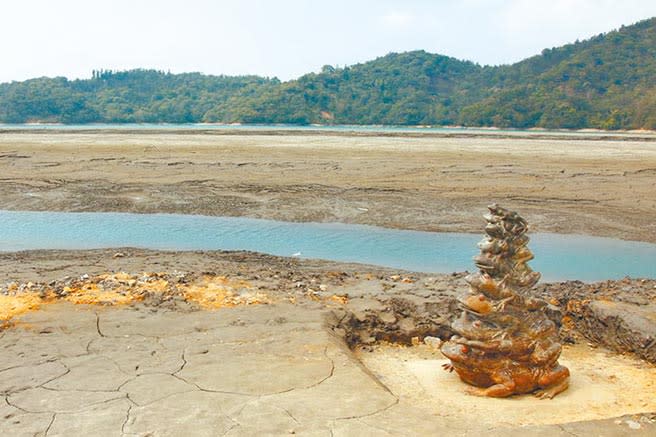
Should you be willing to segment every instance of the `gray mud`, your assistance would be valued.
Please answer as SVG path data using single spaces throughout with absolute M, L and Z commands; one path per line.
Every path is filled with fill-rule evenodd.
M 183 273 L 184 280 L 190 282 L 204 274 L 223 275 L 248 281 L 273 298 L 294 301 L 298 305 L 327 309 L 326 315 L 335 332 L 342 336 L 350 347 L 371 345 L 382 341 L 406 344 L 431 336 L 446 340 L 452 335 L 450 322 L 459 311 L 457 298 L 468 290 L 463 273 L 436 275 L 399 271 L 364 265 L 279 257 L 248 252 L 197 251 L 193 252 L 172 252 L 125 248 L 121 249 L 78 251 L 30 251 L 0 254 L 0 290 L 6 293 L 8 282 L 34 282 L 33 293 L 44 287 L 60 290 L 83 275 L 93 276 L 108 272 L 158 272 L 172 283 Z M 588 284 L 578 281 L 538 284 L 535 294 L 549 302 L 549 317 L 560 326 L 561 339 L 566 343 L 588 342 L 605 346 L 619 353 L 632 353 L 652 363 L 656 362 L 656 279 L 626 279 L 618 281 L 606 281 Z M 188 310 L 196 308 L 193 303 L 186 302 L 178 296 L 164 293 L 144 296 L 143 304 Z M 332 296 L 345 297 L 346 305 L 332 305 Z

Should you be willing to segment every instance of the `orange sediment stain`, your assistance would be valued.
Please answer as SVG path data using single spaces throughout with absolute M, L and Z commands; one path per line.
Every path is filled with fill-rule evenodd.
M 28 312 L 37 310 L 43 305 L 62 300 L 78 305 L 126 305 L 145 300 L 149 296 L 155 295 L 182 296 L 185 301 L 194 303 L 205 309 L 216 309 L 246 305 L 267 304 L 272 302 L 267 294 L 257 291 L 249 282 L 224 276 L 206 275 L 190 284 L 177 281 L 175 275 L 160 273 L 129 274 L 124 272 L 102 274 L 94 277 L 83 277 L 53 290 L 43 284 L 25 284 L 11 283 L 7 285 L 5 294 L 0 294 L 0 327 L 8 325 L 11 319 Z M 173 283 L 166 279 L 173 277 Z
M 120 272 L 113 274 L 103 274 L 64 288 L 65 295 L 64 300 L 75 304 L 124 305 L 143 300 L 148 293 L 164 293 L 170 288 L 167 280 L 159 279 L 159 274 L 145 273 L 141 276 Z
M 74 304 L 99 305 L 122 305 L 131 303 L 136 301 L 143 300 L 143 297 L 119 290 L 101 290 L 96 284 L 88 284 L 78 289 L 73 289 L 69 287 L 64 288 L 67 294 L 63 299 Z
M 340 305 L 346 305 L 348 302 L 348 297 L 344 295 L 331 295 L 329 298 L 329 300 Z
M 38 295 L 27 292 L 17 295 L 0 295 L 0 326 L 6 323 L 12 318 L 27 312 L 38 309 L 45 301 Z
M 225 276 L 204 276 L 202 280 L 183 288 L 182 293 L 186 301 L 195 303 L 206 309 L 213 309 L 231 307 L 242 305 L 267 304 L 271 302 L 269 298 L 266 294 L 254 290 L 254 287 L 246 281 L 231 279 Z
M 336 304 L 339 306 L 347 305 L 348 301 L 348 295 L 329 294 L 331 295 L 323 295 L 316 291 L 310 289 L 305 295 L 312 300 L 317 302 L 321 302 L 327 305 L 332 305 Z M 296 304 L 296 298 L 291 302 Z

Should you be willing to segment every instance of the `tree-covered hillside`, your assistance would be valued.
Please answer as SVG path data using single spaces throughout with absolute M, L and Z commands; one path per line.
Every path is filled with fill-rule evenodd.
M 569 128 L 592 127 L 607 129 L 630 128 L 643 128 L 656 129 L 656 17 L 627 27 L 583 41 L 557 48 L 543 50 L 542 54 L 509 66 L 486 68 L 478 85 L 492 90 L 487 97 L 462 109 L 459 123 L 479 126 Z
M 457 108 L 467 101 L 465 88 L 481 69 L 475 64 L 421 51 L 398 54 L 394 53 L 367 63 L 337 69 L 326 65 L 319 74 L 309 74 L 276 87 L 269 87 L 263 92 L 248 99 L 237 114 L 240 121 L 251 122 L 306 123 L 367 124 L 397 124 L 406 125 L 429 124 L 453 124 L 458 120 Z
M 203 121 L 214 114 L 232 114 L 232 109 L 224 107 L 232 96 L 248 99 L 266 85 L 279 85 L 279 81 L 253 76 L 228 77 L 224 76 L 208 76 L 197 73 L 173 74 L 150 70 L 133 70 L 124 72 L 94 71 L 92 79 L 70 81 L 65 78 L 41 78 L 7 84 L 0 84 L 0 121 L 7 123 L 21 123 L 33 121 L 73 123 L 105 122 L 110 123 L 151 122 L 189 123 Z
M 202 122 L 364 124 L 494 126 L 524 128 L 656 128 L 656 17 L 587 40 L 544 51 L 538 55 L 512 65 L 490 67 L 419 51 L 388 55 L 369 62 L 342 68 L 324 67 L 320 73 L 311 73 L 289 82 L 252 76 L 208 76 L 197 73 L 171 74 L 149 70 L 135 70 L 123 72 L 95 71 L 91 79 L 70 81 L 64 78 L 42 78 L 0 85 L 0 122 L 20 123 L 33 121 L 75 123 L 169 122 L 173 123 Z

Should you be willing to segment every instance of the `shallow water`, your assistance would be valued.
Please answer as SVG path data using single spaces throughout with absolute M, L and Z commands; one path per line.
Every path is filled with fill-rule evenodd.
M 103 123 L 81 124 L 42 124 L 38 123 L 18 124 L 0 124 L 0 130 L 10 131 L 14 130 L 55 131 L 65 131 L 70 132 L 92 130 L 98 130 L 165 131 L 210 131 L 214 130 L 223 131 L 294 131 L 311 133 L 315 131 L 322 132 L 384 133 L 427 133 L 450 134 L 500 134 L 512 136 L 529 134 L 550 135 L 560 136 L 565 135 L 590 137 L 594 135 L 608 137 L 637 136 L 648 138 L 653 138 L 653 132 L 595 131 L 555 130 L 536 130 L 460 127 L 420 126 L 382 125 L 301 125 L 279 124 L 217 124 L 195 123 Z
M 123 247 L 134 247 L 167 250 L 248 250 L 278 255 L 363 263 L 422 272 L 447 273 L 456 271 L 475 270 L 471 257 L 478 253 L 476 243 L 482 238 L 483 234 L 438 233 L 388 229 L 370 226 L 333 223 L 294 223 L 245 218 L 166 214 L 27 212 L 23 211 L 0 211 L 0 251 L 12 251 L 34 249 L 81 249 Z M 537 258 L 529 263 L 535 270 L 540 271 L 546 281 L 573 279 L 588 281 L 634 277 L 656 277 L 656 244 L 586 236 L 539 233 L 532 234 L 529 246 Z

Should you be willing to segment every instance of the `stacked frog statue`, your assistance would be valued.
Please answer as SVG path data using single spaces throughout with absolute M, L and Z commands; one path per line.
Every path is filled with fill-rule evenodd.
M 467 390 L 472 394 L 495 397 L 505 397 L 515 394 L 534 392 L 539 398 L 551 398 L 568 387 L 569 369 L 558 364 L 561 349 L 555 324 L 548 318 L 544 310 L 547 303 L 527 294 L 540 278 L 540 274 L 531 270 L 527 262 L 534 258 L 527 246 L 529 239 L 525 234 L 528 228 L 526 221 L 516 213 L 509 211 L 494 204 L 488 207 L 490 213 L 484 216 L 488 223 L 485 229 L 487 235 L 479 244 L 481 253 L 473 259 L 480 272 L 468 276 L 466 280 L 470 286 L 469 294 L 461 299 L 463 311 L 451 326 L 456 334 L 440 348 L 452 363 L 443 365 L 446 370 L 455 371 L 463 381 L 473 386 Z

